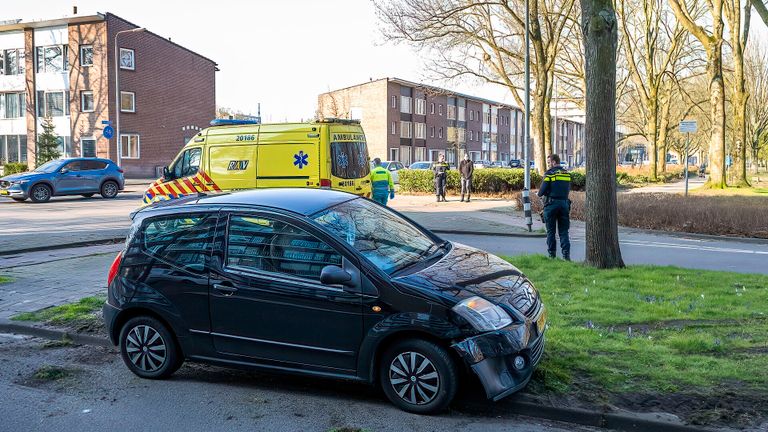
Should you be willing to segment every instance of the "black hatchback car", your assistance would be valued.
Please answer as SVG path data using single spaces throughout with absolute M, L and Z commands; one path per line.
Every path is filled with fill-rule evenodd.
M 444 409 L 453 400 L 461 372 L 471 371 L 478 377 L 490 399 L 498 400 L 525 386 L 543 353 L 546 312 L 535 287 L 517 268 L 496 256 L 460 244 L 444 241 L 399 213 L 364 198 L 338 191 L 302 189 L 266 189 L 228 194 L 194 197 L 159 203 L 135 213 L 125 248 L 110 267 L 104 315 L 112 342 L 120 347 L 122 358 L 131 371 L 143 378 L 163 378 L 172 374 L 186 360 L 229 366 L 255 368 L 378 383 L 392 403 L 409 412 L 430 413 Z

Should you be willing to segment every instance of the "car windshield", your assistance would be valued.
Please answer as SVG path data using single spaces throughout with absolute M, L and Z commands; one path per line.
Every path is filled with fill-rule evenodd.
M 429 254 L 437 246 L 432 239 L 410 223 L 392 211 L 365 199 L 357 198 L 340 204 L 317 213 L 311 217 L 331 233 L 352 246 L 381 270 L 388 274 L 392 274 L 411 265 L 416 263 Z
M 34 169 L 34 172 L 45 173 L 51 173 L 55 171 L 59 168 L 62 163 L 62 160 L 52 160 Z

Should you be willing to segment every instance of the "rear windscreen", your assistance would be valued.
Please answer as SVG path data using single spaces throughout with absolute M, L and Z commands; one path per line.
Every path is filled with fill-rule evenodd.
M 365 142 L 355 141 L 347 142 L 331 142 L 332 174 L 336 177 L 347 179 L 356 179 L 368 176 L 370 172 L 368 157 L 367 146 Z

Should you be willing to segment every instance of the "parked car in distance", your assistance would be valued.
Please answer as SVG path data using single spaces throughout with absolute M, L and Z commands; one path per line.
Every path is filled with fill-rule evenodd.
M 498 400 L 525 387 L 542 356 L 547 312 L 533 283 L 512 264 L 486 252 L 444 240 L 390 208 L 346 192 L 300 188 L 254 190 L 181 199 L 154 204 L 133 214 L 133 225 L 124 247 L 109 269 L 107 301 L 102 310 L 111 342 L 119 346 L 125 365 L 139 377 L 154 379 L 169 377 L 185 360 L 344 379 L 380 385 L 387 398 L 401 409 L 419 414 L 444 410 L 456 394 L 462 373 L 475 373 L 490 399 Z
M 475 170 L 476 169 L 488 168 L 492 166 L 492 162 L 485 160 L 480 160 L 478 161 L 474 161 L 473 165 L 474 165 Z
M 434 162 L 428 161 L 419 161 L 411 164 L 408 169 L 417 170 L 427 170 L 432 169 L 433 163 Z
M 14 174 L 0 178 L 0 196 L 5 196 L 21 202 L 28 198 L 35 202 L 46 202 L 53 196 L 78 195 L 90 197 L 98 193 L 105 198 L 114 198 L 124 187 L 124 179 L 123 170 L 112 161 L 108 159 L 92 158 L 64 158 L 50 161 L 29 172 Z
M 519 159 L 512 159 L 508 162 L 508 166 L 511 168 L 522 168 L 522 161 Z
M 395 184 L 399 184 L 399 177 L 398 170 L 404 169 L 404 165 L 398 161 L 382 161 L 381 165 L 391 173 L 392 179 Z M 371 162 L 371 170 L 374 167 L 373 162 Z
M 509 167 L 508 163 L 501 161 L 494 161 L 493 163 L 492 161 L 489 167 L 490 168 L 509 168 Z

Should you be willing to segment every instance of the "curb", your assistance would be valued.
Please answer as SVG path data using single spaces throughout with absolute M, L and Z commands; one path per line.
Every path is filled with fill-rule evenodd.
M 0 256 L 14 255 L 26 253 L 43 251 L 65 249 L 92 246 L 121 243 L 125 241 L 125 236 L 120 237 L 115 237 L 104 239 L 97 239 L 86 241 L 76 242 L 64 244 L 60 244 L 12 250 L 0 251 Z
M 432 229 L 427 227 L 425 227 L 433 233 L 444 234 L 476 235 L 484 236 L 507 237 L 518 237 L 541 238 L 546 237 L 546 233 L 532 232 L 496 232 L 480 231 L 458 230 Z
M 619 234 L 623 231 L 627 233 L 635 233 L 651 235 L 666 235 L 679 238 L 685 238 L 706 240 L 732 242 L 736 242 L 768 245 L 768 239 L 749 237 L 722 236 L 716 235 L 683 232 L 677 231 L 670 231 L 652 230 L 639 228 L 625 227 L 619 226 Z
M 528 417 L 588 426 L 619 431 L 634 432 L 644 432 L 648 431 L 661 432 L 716 432 L 716 429 L 695 427 L 661 421 L 657 421 L 639 418 L 633 416 L 595 411 L 577 408 L 569 408 L 546 406 L 530 402 L 514 401 L 508 405 L 511 409 L 510 413 Z M 0 332 L 21 334 L 53 340 L 71 339 L 74 344 L 83 345 L 89 345 L 113 348 L 112 343 L 106 338 L 81 334 L 17 323 L 6 320 L 0 320 Z
M 51 340 L 57 340 L 70 339 L 74 343 L 80 345 L 92 345 L 106 347 L 111 347 L 113 346 L 108 339 L 95 336 L 72 333 L 65 331 L 45 328 L 11 322 L 3 319 L 0 323 L 0 332 L 14 333 L 38 337 Z

